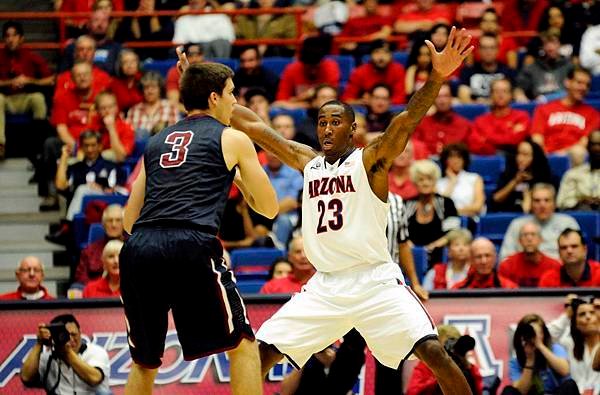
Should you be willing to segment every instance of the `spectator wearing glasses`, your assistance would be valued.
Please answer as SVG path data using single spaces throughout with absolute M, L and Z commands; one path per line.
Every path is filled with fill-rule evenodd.
M 47 289 L 42 284 L 44 277 L 44 266 L 42 262 L 38 257 L 32 256 L 27 256 L 18 263 L 15 273 L 19 285 L 16 291 L 0 295 L 0 300 L 43 300 L 54 299 L 54 297 L 48 293 Z

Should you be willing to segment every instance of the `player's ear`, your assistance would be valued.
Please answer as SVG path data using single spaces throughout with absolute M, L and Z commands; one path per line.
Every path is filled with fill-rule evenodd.
M 358 123 L 354 122 L 351 124 L 350 133 L 350 137 L 352 137 L 355 133 L 357 128 L 357 124 Z
M 211 104 L 211 103 L 216 106 L 217 101 L 220 96 L 215 92 L 211 92 L 209 96 L 209 104 Z

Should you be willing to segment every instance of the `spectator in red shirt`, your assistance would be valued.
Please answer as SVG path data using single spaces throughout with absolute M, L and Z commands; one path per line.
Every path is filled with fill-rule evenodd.
M 539 250 L 542 240 L 539 226 L 532 222 L 527 222 L 521 228 L 519 234 L 519 243 L 522 247 L 522 251 L 510 256 L 501 262 L 499 268 L 499 274 L 504 277 L 516 283 L 521 287 L 537 287 L 541 277 L 547 270 L 556 269 L 560 269 L 561 264 L 556 260 L 547 256 Z
M 423 32 L 428 31 L 437 23 L 442 23 L 450 25 L 454 19 L 448 6 L 444 4 L 436 4 L 434 0 L 416 0 L 413 7 L 407 6 L 403 12 L 394 23 L 394 32 L 401 34 L 409 34 L 419 31 Z
M 0 300 L 41 300 L 54 299 L 54 297 L 49 294 L 47 290 L 42 284 L 44 277 L 44 265 L 38 257 L 32 256 L 28 256 L 23 258 L 17 267 L 15 273 L 19 286 L 15 292 L 7 293 L 0 295 Z
M 501 31 L 501 27 L 499 23 L 499 16 L 494 8 L 489 8 L 484 11 L 481 17 L 479 25 L 482 34 L 489 33 L 497 36 L 499 48 L 497 57 L 498 61 L 506 65 L 512 69 L 517 69 L 518 61 L 517 51 L 518 47 L 516 41 L 509 37 L 504 37 Z M 479 50 L 478 52 L 479 40 L 473 40 L 473 42 L 475 49 L 473 53 L 475 61 L 480 61 Z
M 185 112 L 184 106 L 180 103 L 180 93 L 179 86 L 180 74 L 176 64 L 168 70 L 166 78 L 166 95 L 168 100 L 174 105 L 178 107 L 180 111 Z M 202 44 L 190 43 L 184 46 L 184 51 L 187 57 L 189 64 L 196 63 L 204 63 L 204 54 Z
M 117 99 L 119 110 L 124 113 L 127 113 L 128 109 L 142 101 L 143 95 L 140 86 L 140 82 L 142 75 L 139 65 L 139 56 L 132 50 L 128 49 L 124 49 L 120 51 L 117 61 L 116 77 L 112 79 L 109 90 L 114 93 Z
M 48 127 L 40 124 L 46 122 L 47 108 L 43 93 L 38 92 L 44 88 L 49 87 L 54 83 L 54 75 L 50 70 L 45 60 L 41 56 L 22 47 L 25 38 L 22 24 L 10 20 L 3 25 L 2 30 L 5 47 L 0 52 L 0 160 L 4 159 L 6 139 L 5 132 L 5 113 L 20 114 L 31 113 L 35 122 L 31 129 L 33 133 L 29 137 L 31 152 L 30 157 L 34 158 L 41 150 L 43 140 L 46 136 L 41 132 Z
M 467 276 L 464 280 L 454 285 L 452 289 L 469 289 L 492 288 L 518 288 L 517 284 L 501 275 L 498 274 L 496 270 L 497 256 L 496 249 L 493 243 L 488 238 L 480 237 L 474 240 L 471 244 L 471 267 Z
M 471 126 L 469 120 L 455 113 L 452 109 L 452 98 L 450 84 L 444 83 L 440 89 L 438 96 L 435 101 L 435 106 L 436 112 L 432 115 L 426 116 L 416 128 L 414 134 L 415 139 L 424 143 L 427 147 L 428 155 L 437 155 L 441 154 L 443 147 L 448 144 L 462 142 L 466 140 L 470 132 Z
M 549 4 L 548 0 L 504 0 L 502 27 L 507 31 L 522 31 L 524 30 L 533 31 L 537 30 L 542 14 Z
M 600 287 L 600 263 L 592 260 L 587 260 L 587 249 L 581 231 L 572 229 L 565 229 L 560 235 L 558 239 L 558 244 L 560 259 L 563 266 L 547 270 L 541 277 L 539 284 L 541 288 L 572 287 Z
M 293 268 L 292 264 L 285 258 L 279 258 L 270 267 L 267 280 L 278 279 L 285 278 L 292 272 Z
M 411 179 L 410 174 L 410 166 L 415 159 L 413 142 L 409 140 L 403 152 L 394 159 L 388 175 L 388 183 L 390 192 L 400 196 L 405 200 L 417 197 L 418 191 L 416 186 Z
M 67 12 L 91 12 L 96 1 L 97 0 L 58 0 L 54 2 L 56 11 Z M 69 18 L 64 21 L 67 27 L 67 33 L 68 37 L 77 37 L 85 33 L 85 27 L 89 19 L 85 17 L 78 17 L 76 18 Z M 122 11 L 124 8 L 124 0 L 112 0 L 112 8 L 116 11 Z
M 358 67 L 352 72 L 345 90 L 342 96 L 342 100 L 352 103 L 361 104 L 365 104 L 369 93 L 375 86 L 384 84 L 388 87 L 391 93 L 391 102 L 394 104 L 401 104 L 405 103 L 405 93 L 404 89 L 405 77 L 405 71 L 403 65 L 392 60 L 392 53 L 388 43 L 382 40 L 378 40 L 372 43 L 371 56 L 369 62 Z
M 427 273 L 423 281 L 423 287 L 428 291 L 435 289 L 451 289 L 455 284 L 464 280 L 469 272 L 471 258 L 470 245 L 472 241 L 471 231 L 462 228 L 452 230 L 446 236 L 448 243 L 448 263 L 436 263 Z
M 323 58 L 330 52 L 330 40 L 325 39 L 326 35 L 319 37 L 310 37 L 304 40 L 300 53 L 299 59 L 286 66 L 282 74 L 276 97 L 276 105 L 292 108 L 304 108 L 308 107 L 310 99 L 314 97 L 316 87 L 323 84 L 329 85 L 336 89 L 339 87 L 340 71 L 338 64 L 333 60 Z
M 83 298 L 99 298 L 120 297 L 120 282 L 119 259 L 120 252 L 124 243 L 120 240 L 115 239 L 108 242 L 105 246 L 102 252 L 102 259 L 104 274 L 99 278 L 88 283 L 83 290 Z
M 531 130 L 532 138 L 549 153 L 565 154 L 579 145 L 581 149 L 585 149 L 589 134 L 600 127 L 600 114 L 592 107 L 582 102 L 589 91 L 591 84 L 591 74 L 586 69 L 578 68 L 569 72 L 565 84 L 567 96 L 562 99 L 538 106 L 534 114 Z
M 263 294 L 288 293 L 293 293 L 300 292 L 302 288 L 315 273 L 315 269 L 306 256 L 304 250 L 303 239 L 300 235 L 292 239 L 289 245 L 288 254 L 288 260 L 292 265 L 292 272 L 286 277 L 271 280 L 264 284 L 260 291 Z
M 431 54 L 426 44 L 419 45 L 414 45 L 410 53 L 407 64 L 408 66 L 405 77 L 405 92 L 407 97 L 411 96 L 423 86 L 427 80 L 432 69 Z
M 501 78 L 490 83 L 490 97 L 491 101 L 490 112 L 480 115 L 474 119 L 471 133 L 468 139 L 468 145 L 471 152 L 475 154 L 486 155 L 492 155 L 496 154 L 498 150 L 512 150 L 529 135 L 530 119 L 529 115 L 526 111 L 513 109 L 509 106 L 512 101 L 512 86 L 511 81 L 505 78 Z

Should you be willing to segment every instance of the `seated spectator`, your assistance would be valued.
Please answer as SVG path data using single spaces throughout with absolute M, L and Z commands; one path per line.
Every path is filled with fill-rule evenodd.
M 83 298 L 99 298 L 120 297 L 120 282 L 119 259 L 119 255 L 123 245 L 122 240 L 110 240 L 105 246 L 102 253 L 102 259 L 104 271 L 103 275 L 99 279 L 88 282 L 83 291 Z
M 140 103 L 134 105 L 127 113 L 127 117 L 126 122 L 132 126 L 135 132 L 135 139 L 145 139 L 155 134 L 167 126 L 175 124 L 180 118 L 180 113 L 177 107 L 164 97 L 165 87 L 165 82 L 162 76 L 158 72 L 151 71 L 145 73 L 140 81 L 142 88 L 143 95 Z
M 288 260 L 292 265 L 292 271 L 285 277 L 278 279 L 273 279 L 264 284 L 260 291 L 261 294 L 292 293 L 300 292 L 302 288 L 314 274 L 316 270 L 305 255 L 303 240 L 302 236 L 298 236 L 293 238 L 290 242 L 288 250 Z
M 37 334 L 37 340 L 27 355 L 20 370 L 20 378 L 26 386 L 44 388 L 47 393 L 64 394 L 107 394 L 112 393 L 109 386 L 110 376 L 110 365 L 109 356 L 106 350 L 100 346 L 82 339 L 80 324 L 72 314 L 65 314 L 54 317 L 49 324 L 62 324 L 69 335 L 69 339 L 64 345 L 53 338 L 50 329 L 44 324 L 38 325 Z
M 566 154 L 578 145 L 585 148 L 589 134 L 600 127 L 600 114 L 592 107 L 582 102 L 590 89 L 591 77 L 589 71 L 582 69 L 573 69 L 566 75 L 565 82 L 567 94 L 564 98 L 537 107 L 534 114 L 531 129 L 532 138 L 548 153 Z
M 557 33 L 550 31 L 542 33 L 543 47 L 543 56 L 538 56 L 533 63 L 522 68 L 516 79 L 517 87 L 515 90 L 515 100 L 519 102 L 527 102 L 531 100 L 543 101 L 552 95 L 559 94 L 564 90 L 564 82 L 570 72 L 573 68 L 571 61 L 560 54 L 559 50 L 561 42 L 560 37 Z
M 95 0 L 92 6 L 92 12 L 101 11 L 109 15 L 114 11 L 115 11 L 113 3 L 113 0 Z M 122 22 L 122 18 L 112 18 L 111 16 L 106 33 L 106 37 L 110 39 L 114 39 L 117 31 L 121 22 Z
M 183 105 L 180 101 L 179 81 L 181 76 L 176 64 L 168 70 L 166 78 L 166 94 L 167 98 L 173 105 L 178 107 L 181 112 L 185 112 Z M 184 46 L 184 51 L 190 64 L 195 63 L 202 63 L 205 61 L 204 56 L 204 51 L 202 45 L 197 43 L 191 43 Z
M 43 300 L 54 299 L 54 297 L 48 293 L 47 289 L 42 284 L 44 277 L 44 266 L 42 262 L 38 257 L 32 256 L 25 256 L 19 263 L 15 271 L 16 278 L 19 285 L 16 291 L 7 293 L 0 295 L 0 300 Z
M 362 148 L 366 146 L 369 142 L 367 134 L 367 126 L 366 119 L 363 114 L 357 113 L 355 116 L 356 129 L 352 137 L 353 142 L 356 147 Z
M 499 79 L 512 79 L 513 75 L 512 70 L 498 60 L 499 46 L 498 39 L 494 34 L 488 33 L 484 33 L 479 39 L 479 45 L 478 52 L 480 60 L 475 61 L 474 65 L 463 68 L 460 75 L 460 85 L 458 91 L 458 98 L 463 103 L 470 103 L 474 102 L 490 104 L 490 86 L 493 81 Z
M 449 231 L 446 237 L 448 241 L 448 263 L 436 263 L 427 273 L 423 281 L 424 288 L 429 291 L 435 289 L 449 289 L 466 278 L 470 268 L 470 245 L 472 241 L 472 237 L 471 232 L 466 229 L 456 229 Z
M 270 103 L 268 97 L 268 93 L 264 89 L 259 87 L 255 87 L 247 90 L 246 91 L 243 98 L 244 105 L 250 109 L 254 112 L 268 125 L 270 124 L 270 119 L 269 115 L 270 111 Z
M 285 258 L 278 258 L 271 266 L 268 273 L 267 281 L 274 279 L 280 279 L 288 276 L 292 272 L 293 268 L 292 264 Z
M 568 228 L 562 231 L 558 239 L 558 247 L 562 266 L 550 269 L 543 274 L 540 279 L 539 286 L 543 288 L 574 287 L 596 287 L 600 286 L 600 263 L 592 260 L 587 260 L 587 249 L 581 231 Z
M 579 44 L 572 28 L 572 24 L 565 21 L 565 17 L 561 6 L 553 5 L 545 9 L 537 29 L 538 35 L 532 37 L 527 46 L 526 56 L 523 60 L 523 65 L 528 65 L 534 62 L 535 58 L 543 54 L 543 42 L 539 36 L 544 32 L 550 30 L 557 33 L 561 38 L 561 45 L 559 49 L 559 53 L 566 58 L 577 57 Z
M 553 342 L 549 332 L 542 317 L 536 314 L 527 314 L 520 320 L 513 336 L 513 345 L 516 355 L 509 360 L 509 373 L 511 384 L 502 390 L 502 395 L 541 394 L 578 395 L 577 387 L 573 390 L 574 382 L 568 378 L 569 374 L 568 352 L 560 345 Z
M 600 24 L 593 26 L 589 26 L 583 35 L 581 40 L 580 59 L 581 66 L 589 69 L 594 76 L 600 75 Z
M 234 27 L 229 16 L 224 14 L 199 14 L 195 15 L 190 14 L 181 16 L 175 20 L 174 35 L 172 41 L 177 44 L 198 43 L 202 45 L 205 56 L 209 58 L 229 58 L 231 53 L 231 46 L 235 38 L 235 34 Z M 180 10 L 181 12 L 190 11 L 212 11 L 216 10 L 212 4 L 205 0 L 189 0 L 187 5 L 183 6 Z
M 412 245 L 425 247 L 429 254 L 429 267 L 438 262 L 442 262 L 442 252 L 447 243 L 446 232 L 460 227 L 460 219 L 452 200 L 436 193 L 435 186 L 437 181 L 440 177 L 439 167 L 432 160 L 420 160 L 413 163 L 410 169 L 411 178 L 417 188 L 418 194 L 415 198 L 409 199 L 405 202 L 405 214 L 408 220 L 408 228 Z
M 382 40 L 377 40 L 372 43 L 369 62 L 362 65 L 354 69 L 351 74 L 347 85 L 342 96 L 342 100 L 351 103 L 366 104 L 375 87 L 383 85 L 387 86 L 390 94 L 388 99 L 394 104 L 402 104 L 406 102 L 405 97 L 405 71 L 402 64 L 393 61 L 391 48 L 388 43 Z
M 502 26 L 505 30 L 510 32 L 527 30 L 534 31 L 538 28 L 543 12 L 550 5 L 548 0 L 535 1 L 525 0 L 504 0 Z M 522 42 L 518 42 L 520 45 L 525 44 Z
M 534 222 L 540 227 L 542 240 L 540 247 L 540 251 L 552 258 L 557 259 L 559 255 L 558 247 L 556 241 L 563 230 L 568 228 L 575 229 L 580 229 L 577 221 L 572 217 L 566 214 L 556 213 L 555 196 L 556 194 L 555 189 L 552 185 L 544 183 L 538 183 L 533 186 L 531 192 L 531 215 L 527 215 L 516 218 L 512 220 L 504 236 L 502 246 L 500 252 L 500 259 L 502 260 L 520 251 L 518 240 L 520 230 L 525 222 Z
M 410 171 L 411 165 L 415 159 L 413 142 L 409 140 L 403 152 L 395 158 L 390 168 L 388 179 L 389 191 L 400 196 L 405 200 L 413 198 L 418 194 L 417 188 L 411 178 Z
M 293 39 L 297 38 L 295 15 L 291 14 L 263 14 L 261 15 L 237 15 L 235 19 L 235 31 L 237 39 Z M 293 46 L 270 45 L 262 44 L 258 46 L 258 50 L 261 56 L 293 56 L 295 51 Z M 273 8 L 276 4 L 276 0 L 257 0 L 258 9 Z
M 123 236 L 123 207 L 117 204 L 107 206 L 102 215 L 102 225 L 104 229 L 105 236 L 93 242 L 83 249 L 80 256 L 79 263 L 75 271 L 74 280 L 80 287 L 95 279 L 99 278 L 103 272 L 102 254 L 105 246 L 111 240 L 122 240 Z
M 394 115 L 390 109 L 390 103 L 391 93 L 390 88 L 386 85 L 376 84 L 369 92 L 366 104 L 367 109 L 366 118 L 367 129 L 368 133 L 381 133 L 386 129 Z
M 269 102 L 273 102 L 278 88 L 279 78 L 276 74 L 262 65 L 262 58 L 257 46 L 249 46 L 241 49 L 239 57 L 239 67 L 235 72 L 233 79 L 234 84 L 238 97 L 243 97 L 246 90 L 255 87 L 259 87 L 263 89 L 267 92 Z
M 54 2 L 55 10 L 62 12 L 74 12 L 89 13 L 94 10 L 94 6 L 97 1 L 61 0 L 55 0 Z M 90 20 L 85 17 L 77 17 L 75 18 L 66 18 L 65 21 L 67 37 L 72 38 L 78 37 L 85 33 Z M 124 0 L 111 0 L 111 8 L 116 11 L 124 11 Z
M 490 7 L 484 11 L 481 17 L 479 25 L 482 36 L 486 34 L 491 34 L 497 37 L 498 45 L 498 53 L 497 58 L 498 62 L 506 65 L 513 70 L 517 69 L 518 61 L 517 51 L 518 47 L 517 43 L 510 37 L 505 37 L 502 33 L 502 28 L 499 22 L 499 16 L 494 8 Z M 481 61 L 479 49 L 480 44 L 480 40 L 473 40 L 472 42 L 475 48 L 474 53 L 473 51 L 475 61 Z
M 600 190 L 598 187 L 598 181 L 600 174 L 600 130 L 596 130 L 589 135 L 587 146 L 588 156 L 588 162 L 580 165 L 567 171 L 562 178 L 557 198 L 557 204 L 560 209 L 565 210 L 587 210 L 596 211 L 600 210 Z
M 483 237 L 478 237 L 471 244 L 470 250 L 471 254 L 471 266 L 467 275 L 464 280 L 454 285 L 452 289 L 470 289 L 493 288 L 518 288 L 517 284 L 501 275 L 496 271 L 497 259 L 496 248 L 492 242 L 488 239 Z
M 104 70 L 93 64 L 96 48 L 96 44 L 93 38 L 86 35 L 77 38 L 74 43 L 74 47 L 72 67 L 58 74 L 56 80 L 56 84 L 54 94 L 54 102 L 66 92 L 77 88 L 73 72 L 75 65 L 82 62 L 90 65 L 92 76 L 92 90 L 95 92 L 103 91 L 109 88 L 111 83 L 111 76 Z
M 417 32 L 426 32 L 430 30 L 435 23 L 443 23 L 449 25 L 453 22 L 454 18 L 448 5 L 444 4 L 436 4 L 435 0 L 417 0 L 412 7 L 407 6 L 405 10 L 400 14 L 394 23 L 394 32 L 400 34 L 409 34 Z
M 133 50 L 127 49 L 123 49 L 119 54 L 117 60 L 117 66 L 115 76 L 112 80 L 110 85 L 109 90 L 114 93 L 117 99 L 119 110 L 125 114 L 133 106 L 141 102 L 143 98 L 142 92 L 139 86 L 142 75 L 140 70 L 139 57 Z
M 468 144 L 471 153 L 483 155 L 493 155 L 498 153 L 498 151 L 507 151 L 514 150 L 520 142 L 524 140 L 529 134 L 530 123 L 530 119 L 529 115 L 526 111 L 514 109 L 510 107 L 512 100 L 512 85 L 509 79 L 501 78 L 490 82 L 490 112 L 485 113 L 476 117 L 473 122 L 473 126 L 470 134 L 468 138 Z
M 108 29 L 110 25 L 110 14 L 104 11 L 99 10 L 91 13 L 91 16 L 87 24 L 87 30 L 86 34 L 95 41 L 95 51 L 93 55 L 93 64 L 110 74 L 114 74 L 117 67 L 117 61 L 118 55 L 121 49 L 121 44 L 114 41 L 107 36 Z M 72 68 L 74 60 L 78 58 L 73 55 L 76 49 L 76 44 L 72 42 L 65 47 L 64 54 L 61 58 L 62 61 L 58 69 L 59 73 Z
M 475 218 L 485 213 L 485 196 L 483 180 L 481 176 L 476 173 L 466 171 L 470 163 L 470 154 L 465 144 L 461 143 L 456 143 L 445 146 L 440 155 L 440 162 L 445 176 L 437 181 L 436 186 L 436 190 L 443 196 L 451 198 L 457 210 L 459 215 Z
M 521 287 L 537 287 L 541 277 L 548 270 L 560 268 L 560 262 L 543 254 L 539 249 L 542 240 L 539 226 L 532 222 L 526 222 L 521 228 L 519 234 L 519 241 L 522 251 L 510 256 L 502 261 L 499 266 L 499 274 L 508 279 L 516 283 Z
M 507 154 L 505 170 L 502 172 L 498 181 L 497 188 L 492 197 L 492 207 L 494 211 L 505 212 L 520 212 L 529 213 L 531 206 L 531 190 L 534 185 L 538 183 L 543 183 L 552 184 L 554 180 L 551 171 L 547 158 L 540 146 L 528 137 L 518 145 L 516 155 Z
M 2 35 L 5 46 L 0 52 L 0 160 L 4 159 L 5 155 L 6 136 L 5 131 L 6 124 L 5 119 L 5 114 L 21 114 L 32 113 L 33 123 L 30 130 L 31 134 L 28 139 L 32 151 L 27 155 L 34 159 L 40 152 L 45 136 L 43 132 L 46 128 L 47 106 L 42 90 L 53 85 L 55 76 L 49 68 L 45 59 L 38 54 L 22 47 L 25 38 L 23 27 L 19 22 L 9 21 L 2 26 Z
M 443 147 L 449 144 L 466 141 L 471 129 L 470 121 L 454 112 L 452 108 L 452 97 L 450 85 L 445 82 L 440 89 L 439 93 L 434 103 L 436 112 L 432 115 L 425 116 L 414 131 L 414 139 L 422 142 L 427 146 L 428 155 L 437 155 L 441 154 Z
M 408 66 L 405 75 L 405 93 L 407 97 L 410 97 L 423 86 L 428 79 L 432 69 L 431 54 L 429 48 L 424 44 L 420 45 L 414 45 L 409 55 L 407 64 Z
M 293 140 L 296 134 L 296 128 L 294 123 L 294 119 L 289 115 L 284 113 L 282 113 L 273 117 L 270 122 L 273 128 L 279 132 L 284 137 L 289 140 Z
M 306 108 L 316 93 L 316 87 L 323 84 L 327 84 L 336 89 L 339 87 L 340 71 L 338 64 L 333 60 L 323 58 L 329 53 L 332 39 L 327 36 L 309 37 L 304 40 L 300 52 L 299 59 L 286 66 L 282 74 L 276 97 L 276 105 L 294 108 Z
M 302 123 L 298 125 L 294 139 L 297 142 L 308 145 L 318 151 L 321 149 L 317 136 L 317 120 L 319 108 L 325 103 L 332 100 L 336 100 L 338 96 L 336 89 L 330 85 L 323 84 L 317 86 L 314 90 L 314 94 L 310 101 L 309 107 L 306 112 L 307 116 Z

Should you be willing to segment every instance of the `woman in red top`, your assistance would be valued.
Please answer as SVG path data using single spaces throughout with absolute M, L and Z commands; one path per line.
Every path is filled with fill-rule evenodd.
M 143 98 L 143 94 L 141 90 L 140 82 L 142 75 L 139 65 L 139 57 L 135 52 L 129 49 L 123 49 L 119 54 L 116 73 L 116 77 L 112 79 L 109 89 L 116 95 L 119 110 L 126 115 L 128 109 L 136 104 L 141 102 Z
M 102 256 L 103 266 L 104 264 L 104 274 L 96 280 L 89 282 L 85 287 L 83 291 L 83 298 L 101 298 L 116 297 L 120 296 L 120 281 L 119 258 L 119 254 L 123 245 L 123 241 L 115 239 L 108 242 L 104 248 Z

